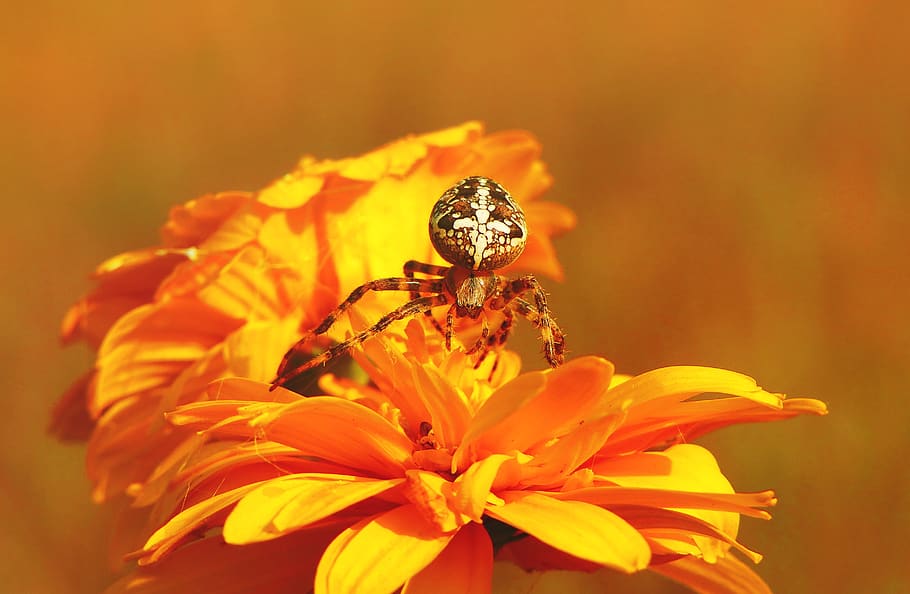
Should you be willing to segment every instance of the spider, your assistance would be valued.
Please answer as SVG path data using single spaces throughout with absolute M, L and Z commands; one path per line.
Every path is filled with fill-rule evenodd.
M 523 212 L 510 195 L 499 183 L 487 177 L 473 176 L 460 181 L 445 192 L 434 205 L 429 220 L 430 239 L 435 249 L 451 266 L 442 266 L 410 260 L 404 264 L 404 276 L 374 280 L 359 286 L 313 330 L 307 333 L 286 352 L 270 389 L 284 385 L 306 371 L 347 352 L 356 345 L 381 332 L 393 322 L 423 313 L 444 337 L 446 349 L 450 351 L 456 318 L 481 319 L 481 335 L 467 354 L 479 353 L 478 365 L 489 349 L 505 342 L 510 332 L 515 312 L 525 317 L 541 331 L 544 356 L 551 367 L 558 367 L 564 360 L 564 335 L 550 316 L 545 293 L 534 276 L 526 275 L 511 279 L 498 276 L 493 272 L 511 263 L 523 252 L 527 237 L 527 228 Z M 373 325 L 301 364 L 293 365 L 312 340 L 328 331 L 341 314 L 370 291 L 409 291 L 410 300 L 384 316 Z M 491 333 L 484 311 L 501 311 L 503 319 L 498 329 Z M 431 312 L 432 308 L 448 306 L 444 329 Z M 533 303 L 523 298 L 527 293 L 533 297 Z M 432 278 L 416 278 L 418 273 Z

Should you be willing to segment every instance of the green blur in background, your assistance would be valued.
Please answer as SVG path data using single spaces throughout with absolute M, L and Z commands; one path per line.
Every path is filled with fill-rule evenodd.
M 85 349 L 59 350 L 55 334 L 66 307 L 90 286 L 86 277 L 98 262 L 121 251 L 153 244 L 170 206 L 209 191 L 258 188 L 289 170 L 304 152 L 330 158 L 359 154 L 407 133 L 429 131 L 478 118 L 492 131 L 523 127 L 539 137 L 556 184 L 546 197 L 570 205 L 580 216 L 579 228 L 556 243 L 567 273 L 565 283 L 545 282 L 573 355 L 601 354 L 630 374 L 669 364 L 712 365 L 748 373 L 767 389 L 826 400 L 831 416 L 731 428 L 705 439 L 738 491 L 775 488 L 781 500 L 770 523 L 744 519 L 740 540 L 767 555 L 756 570 L 780 593 L 910 592 L 907 546 L 910 529 L 908 358 L 910 351 L 910 201 L 910 10 L 905 2 L 828 1 L 746 7 L 725 3 L 580 3 L 558 8 L 549 3 L 282 3 L 186 2 L 74 4 L 42 0 L 5 9 L 0 29 L 0 170 L 2 182 L 2 391 L 4 402 L 0 443 L 0 591 L 77 594 L 96 592 L 109 582 L 105 545 L 110 514 L 90 503 L 81 446 L 57 444 L 43 434 L 52 402 L 92 360 Z M 617 578 L 614 591 L 681 592 L 680 588 L 657 576 Z M 529 368 L 541 366 L 533 332 L 525 328 L 515 339 Z

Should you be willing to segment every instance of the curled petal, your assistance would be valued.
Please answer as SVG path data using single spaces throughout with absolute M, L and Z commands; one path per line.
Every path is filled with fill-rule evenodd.
M 732 512 L 760 519 L 770 519 L 770 514 L 758 508 L 774 506 L 778 502 L 772 490 L 753 493 L 711 493 L 691 492 L 658 488 L 632 488 L 616 486 L 605 487 L 591 487 L 554 493 L 553 497 L 560 499 L 583 501 L 607 507 L 627 505 L 641 505 L 656 508 L 701 509 L 707 510 Z
M 728 394 L 743 397 L 776 409 L 782 408 L 783 395 L 770 393 L 758 387 L 754 379 L 739 373 L 716 368 L 691 366 L 677 366 L 658 369 L 636 376 L 611 388 L 607 398 L 612 401 L 629 401 L 632 405 L 630 409 L 630 421 L 634 420 L 634 415 L 644 415 L 654 410 L 658 410 L 669 402 L 678 402 L 702 393 L 713 393 Z
M 464 473 L 457 478 L 454 484 L 453 493 L 454 505 L 476 522 L 480 522 L 494 482 L 503 464 L 515 459 L 510 456 L 499 454 L 489 456 L 474 464 Z
M 405 492 L 408 499 L 413 502 L 426 520 L 436 526 L 440 532 L 453 532 L 470 520 L 453 507 L 450 502 L 452 491 L 452 483 L 436 473 L 422 470 L 406 470 L 407 480 L 407 485 Z

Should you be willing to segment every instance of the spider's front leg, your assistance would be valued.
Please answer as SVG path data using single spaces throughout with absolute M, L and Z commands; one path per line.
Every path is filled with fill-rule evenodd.
M 284 372 L 279 374 L 270 387 L 270 391 L 285 384 L 298 375 L 349 351 L 350 349 L 382 331 L 393 322 L 421 313 L 435 307 L 448 303 L 448 298 L 443 293 L 420 298 L 410 301 L 383 317 L 374 325 L 343 342 L 336 344 L 326 351 L 304 363 Z
M 445 277 L 449 269 L 448 267 L 425 263 L 413 260 L 409 260 L 404 265 L 404 275 L 409 279 L 415 279 L 415 273 L 424 274 L 441 277 Z M 429 319 L 431 323 L 441 335 L 445 336 L 445 331 L 437 319 L 433 316 L 431 311 L 427 310 L 424 314 Z M 410 296 L 411 300 L 416 299 L 420 294 L 416 291 L 411 291 Z
M 501 309 L 505 308 L 514 302 L 515 309 L 539 328 L 544 345 L 544 354 L 551 367 L 557 367 L 564 362 L 564 336 L 561 330 L 552 319 L 547 305 L 546 294 L 534 276 L 526 275 L 506 282 L 499 296 L 491 302 L 491 309 Z M 520 298 L 524 294 L 529 292 L 533 293 L 534 305 Z
M 408 291 L 412 294 L 427 293 L 443 295 L 443 279 L 386 278 L 368 282 L 358 287 L 313 330 L 307 333 L 286 352 L 279 367 L 271 389 L 285 384 L 297 375 L 344 352 L 343 350 L 336 350 L 339 344 L 307 363 L 291 368 L 291 362 L 300 354 L 304 353 L 308 344 L 316 337 L 328 331 L 341 314 L 362 298 L 368 291 Z M 390 315 L 421 299 L 417 298 L 394 311 Z M 326 355 L 335 351 L 330 357 Z
M 519 313 L 533 324 L 537 328 L 541 327 L 541 318 L 536 308 L 526 300 L 516 297 L 506 309 L 514 308 Z M 550 323 L 550 327 L 553 337 L 555 354 L 560 360 L 564 357 L 565 349 L 565 339 L 562 331 L 551 318 Z M 504 343 L 505 337 L 502 338 Z

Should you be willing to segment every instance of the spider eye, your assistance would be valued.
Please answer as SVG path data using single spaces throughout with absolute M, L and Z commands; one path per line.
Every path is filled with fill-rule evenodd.
M 430 237 L 434 247 L 443 258 L 452 264 L 469 269 L 487 271 L 502 268 L 517 259 L 523 251 L 527 240 L 527 228 L 523 212 L 507 191 L 498 183 L 486 177 L 474 176 L 462 180 L 446 191 L 435 204 L 430 217 L 429 225 Z

